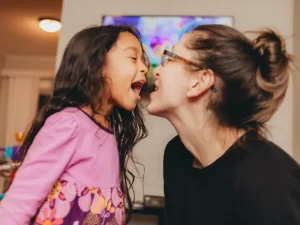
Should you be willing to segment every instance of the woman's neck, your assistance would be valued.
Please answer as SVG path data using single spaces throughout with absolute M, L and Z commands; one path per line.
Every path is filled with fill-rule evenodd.
M 211 122 L 206 118 L 199 116 L 199 110 L 195 114 L 184 112 L 181 116 L 177 116 L 172 118 L 168 118 L 173 125 L 177 131 L 179 135 L 181 140 L 185 146 L 193 155 L 195 159 L 194 166 L 197 167 L 205 167 L 213 163 L 225 153 L 233 144 L 237 140 L 246 132 L 242 131 L 238 131 L 235 129 L 218 127 Z

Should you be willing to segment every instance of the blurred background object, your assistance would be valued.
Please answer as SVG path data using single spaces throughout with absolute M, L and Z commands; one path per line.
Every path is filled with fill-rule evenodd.
M 164 18 L 168 17 L 179 18 L 189 17 L 208 18 L 224 17 L 233 18 L 233 26 L 242 31 L 256 30 L 267 27 L 277 30 L 287 38 L 287 50 L 300 58 L 300 1 L 290 0 L 229 0 L 225 1 L 215 0 L 189 0 L 181 1 L 167 0 L 163 1 L 157 0 L 148 1 L 144 0 L 86 0 L 53 0 L 49 1 L 37 0 L 0 0 L 0 18 L 1 24 L 0 47 L 0 146 L 18 146 L 18 141 L 14 135 L 15 131 L 25 132 L 37 112 L 49 98 L 54 74 L 60 62 L 66 44 L 75 33 L 84 28 L 91 25 L 114 22 L 119 19 L 131 17 L 139 17 L 138 29 L 144 34 L 150 37 L 154 30 L 160 28 L 157 24 L 157 18 Z M 147 127 L 150 135 L 136 146 L 135 153 L 137 160 L 146 167 L 143 186 L 138 178 L 135 184 L 136 196 L 138 203 L 135 210 L 142 211 L 146 208 L 144 204 L 148 196 L 154 196 L 160 198 L 163 194 L 163 181 L 162 166 L 164 150 L 167 143 L 176 133 L 172 126 L 164 119 L 151 116 L 145 113 Z M 299 76 L 294 76 L 293 82 L 288 91 L 286 99 L 280 109 L 268 124 L 271 132 L 270 138 L 300 162 L 300 100 L 300 85 Z M 168 31 L 175 27 L 164 23 L 159 40 L 149 44 L 151 53 L 156 54 L 164 48 L 171 47 L 171 43 L 159 46 L 159 41 L 166 37 L 170 39 L 178 38 Z M 157 215 L 143 215 L 136 213 L 130 225 L 156 225 L 159 220 Z M 54 23 L 58 30 L 54 32 L 47 32 L 40 28 L 40 18 L 58 20 Z M 0 164 L 7 164 L 7 157 L 0 157 Z M 152 57 L 156 65 L 160 55 Z M 179 19 L 177 25 L 181 28 L 184 24 Z M 9 170 L 4 170 L 2 175 L 8 176 Z
M 19 153 L 19 150 L 24 137 L 24 133 L 22 132 L 15 132 L 15 139 L 17 143 L 18 144 L 13 146 L 9 145 L 4 148 L 0 148 L 0 200 L 4 197 L 5 193 L 9 187 L 9 186 L 13 179 L 18 168 L 21 164 L 21 157 Z

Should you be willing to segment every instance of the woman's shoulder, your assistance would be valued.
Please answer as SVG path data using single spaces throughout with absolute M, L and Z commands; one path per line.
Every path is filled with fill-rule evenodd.
M 245 151 L 245 157 L 240 166 L 241 169 L 252 169 L 256 168 L 258 170 L 262 170 L 271 172 L 272 171 L 281 171 L 286 172 L 294 168 L 299 168 L 299 164 L 285 151 L 280 147 L 274 143 L 266 139 L 259 140 L 255 140 L 250 142 L 246 144 L 243 150 Z
M 287 153 L 281 148 L 277 145 L 272 142 L 265 139 L 253 141 L 244 147 L 242 151 L 245 151 L 244 157 L 238 165 L 235 172 L 237 180 L 239 184 L 245 187 L 258 188 L 272 188 L 276 187 L 278 191 L 290 184 L 292 182 L 297 181 L 300 189 L 300 167 L 298 163 Z
M 190 152 L 186 149 L 179 136 L 180 135 L 177 135 L 167 143 L 164 154 L 164 164 L 176 164 L 180 162 L 182 164 L 184 164 L 184 162 L 190 161 L 190 160 L 192 156 Z
M 250 219 L 257 221 L 280 221 L 284 218 L 285 222 L 277 224 L 300 224 L 298 223 L 287 222 L 291 220 L 299 219 L 300 205 L 300 167 L 298 163 L 282 149 L 274 143 L 266 140 L 257 141 L 251 146 L 246 147 L 245 156 L 236 168 L 234 175 L 234 186 L 235 200 L 237 203 L 237 207 L 240 211 L 239 214 L 243 221 Z M 272 224 L 266 222 L 263 224 Z
M 165 155 L 168 156 L 170 154 L 174 155 L 175 154 L 179 154 L 183 152 L 184 150 L 185 152 L 185 147 L 182 142 L 179 136 L 180 135 L 177 135 L 168 142 L 165 148 Z
M 180 135 L 177 135 L 171 139 L 167 144 L 166 149 L 177 147 L 181 145 L 183 145 L 179 136 Z

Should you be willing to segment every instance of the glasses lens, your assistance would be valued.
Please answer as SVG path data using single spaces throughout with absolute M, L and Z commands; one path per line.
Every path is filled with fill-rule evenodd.
M 161 58 L 161 64 L 163 67 L 166 63 L 168 59 L 168 56 L 165 54 L 163 54 Z

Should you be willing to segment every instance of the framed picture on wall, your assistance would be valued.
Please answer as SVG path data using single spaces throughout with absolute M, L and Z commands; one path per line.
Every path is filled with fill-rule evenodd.
M 141 33 L 141 37 L 144 49 L 149 57 L 150 63 L 151 63 L 150 70 L 148 74 L 148 79 L 150 84 L 152 79 L 154 79 L 152 73 L 153 70 L 160 62 L 162 54 L 165 49 L 171 49 L 174 44 L 177 43 L 184 33 L 188 32 L 198 25 L 211 24 L 221 24 L 229 26 L 233 26 L 234 22 L 233 17 L 229 16 L 118 16 L 106 15 L 102 17 L 102 25 L 120 25 L 124 24 L 133 26 Z M 146 87 L 146 93 L 149 88 Z

